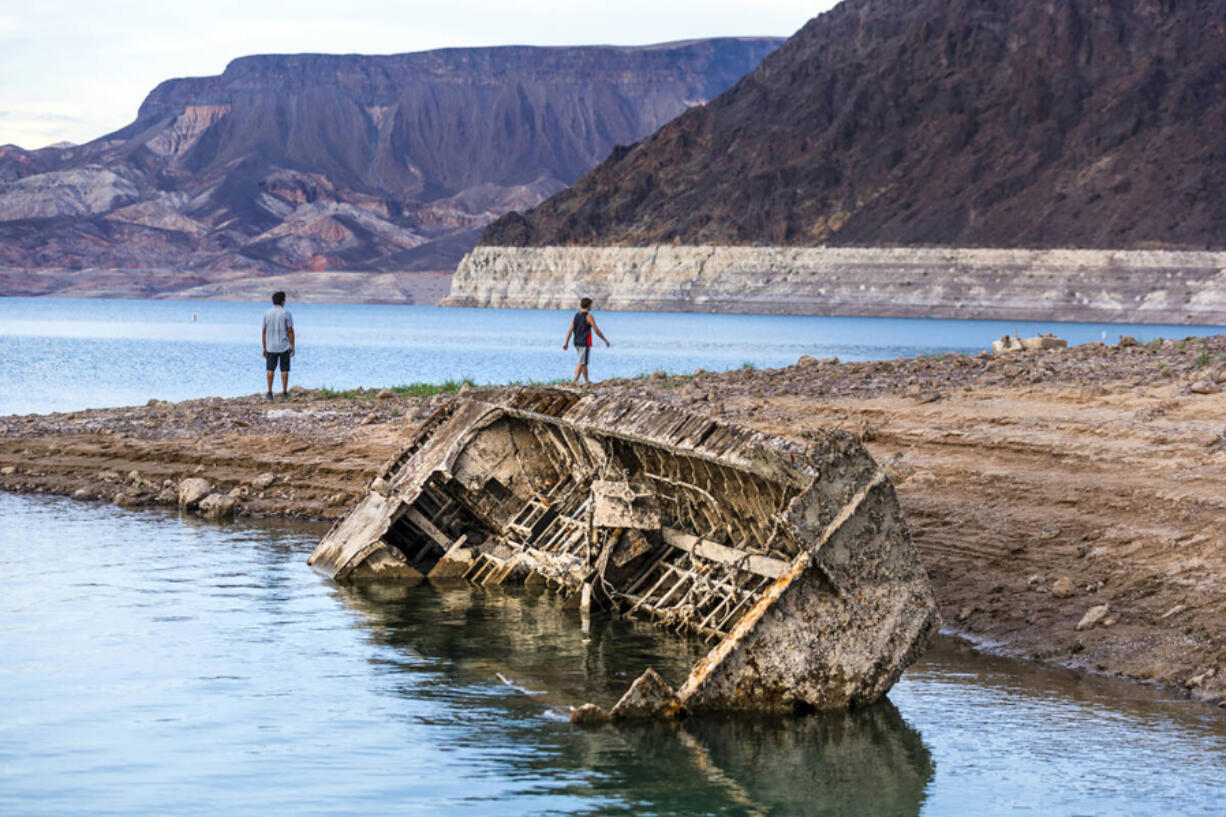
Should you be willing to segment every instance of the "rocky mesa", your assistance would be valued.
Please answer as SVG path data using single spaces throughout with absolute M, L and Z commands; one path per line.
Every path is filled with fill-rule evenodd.
M 593 168 L 617 144 L 635 142 L 687 109 L 725 90 L 782 41 L 773 38 L 718 38 L 645 46 L 463 48 L 384 56 L 303 54 L 250 56 L 234 60 L 219 76 L 168 80 L 149 93 L 132 125 L 84 145 L 30 151 L 0 146 L 0 267 L 19 272 L 4 276 L 5 294 L 61 292 L 79 280 L 100 290 L 149 295 L 171 288 L 209 296 L 208 283 L 236 277 L 343 270 L 381 273 L 452 269 L 486 224 L 509 209 L 531 207 Z M 89 277 L 86 270 L 127 270 L 134 284 L 114 283 L 114 275 Z

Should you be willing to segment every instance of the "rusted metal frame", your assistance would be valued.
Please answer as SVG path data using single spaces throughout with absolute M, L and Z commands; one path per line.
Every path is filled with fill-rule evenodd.
M 663 563 L 667 570 L 673 571 L 679 576 L 678 580 L 659 600 L 649 603 L 651 607 L 660 610 L 666 608 L 668 599 L 683 585 L 688 581 L 692 584 L 695 580 L 693 560 L 690 558 L 691 565 L 684 567 L 668 562 Z M 691 555 L 687 554 L 684 560 Z
M 742 607 L 751 607 L 761 596 L 763 592 L 771 583 L 771 581 L 762 577 L 758 577 L 760 580 L 758 587 L 749 590 L 741 600 L 716 626 L 717 629 L 726 630 L 730 630 L 735 624 L 734 619 Z
M 673 549 L 665 545 L 660 547 L 658 555 L 649 563 L 625 592 L 625 595 L 633 594 L 638 588 L 644 584 L 654 571 L 665 559 L 671 555 Z
M 629 612 L 632 612 L 644 604 L 667 578 L 669 578 L 672 566 L 663 556 L 652 568 L 659 567 L 663 568 L 657 580 L 638 600 L 631 608 Z
M 729 613 L 733 612 L 749 598 L 755 595 L 754 591 L 749 587 L 753 582 L 763 580 L 763 576 L 743 570 L 735 565 L 728 565 L 726 568 L 733 591 L 722 598 L 719 604 L 713 607 L 701 623 L 704 627 L 709 625 L 722 608 L 726 608 Z M 715 629 L 723 629 L 729 617 L 725 616 L 714 625 Z M 743 575 L 746 579 L 744 585 L 739 584 Z M 765 585 L 760 583 L 759 588 Z

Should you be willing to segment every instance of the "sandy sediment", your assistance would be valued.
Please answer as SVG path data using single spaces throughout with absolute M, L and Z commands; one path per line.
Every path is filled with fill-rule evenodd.
M 1226 380 L 1226 337 L 1140 346 L 1089 346 L 995 357 L 954 356 L 843 364 L 807 359 L 784 369 L 604 381 L 597 387 L 652 397 L 779 434 L 804 436 L 811 429 L 837 425 L 860 435 L 891 476 L 932 580 L 947 629 L 999 652 L 1187 690 L 1200 699 L 1226 706 Z M 361 494 L 369 477 L 440 397 L 417 399 L 372 390 L 338 399 L 302 390 L 288 403 L 267 403 L 256 398 L 214 399 L 62 414 L 0 418 L 0 486 L 8 490 L 65 494 L 125 505 L 176 504 L 178 483 L 189 476 L 207 480 L 211 491 L 233 496 L 238 514 L 336 518 Z

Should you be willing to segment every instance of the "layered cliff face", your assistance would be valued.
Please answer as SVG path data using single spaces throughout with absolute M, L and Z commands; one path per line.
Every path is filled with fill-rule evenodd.
M 1226 247 L 1226 155 L 1219 143 L 1226 126 L 1226 21 L 1219 0 L 848 0 L 810 22 L 736 86 L 629 149 L 617 149 L 596 171 L 524 215 L 509 214 L 485 231 L 481 244 L 493 246 L 697 244 L 882 245 L 1203 249 Z
M 442 306 L 574 309 L 580 297 L 592 297 L 598 309 L 860 316 L 1075 321 L 1226 326 L 1226 252 L 1149 250 L 1145 251 L 981 249 L 756 247 L 659 245 L 646 247 L 478 247 L 460 263 Z
M 621 143 L 632 142 L 728 87 L 781 42 L 770 38 L 727 38 L 638 47 L 497 48 L 455 49 L 387 56 L 327 55 L 255 56 L 234 60 L 220 76 L 165 81 L 149 95 L 132 125 L 86 145 L 35 151 L 0 146 L 0 266 L 38 268 L 184 268 L 202 270 L 434 270 L 454 267 L 485 224 L 510 208 L 529 208 L 576 179 Z

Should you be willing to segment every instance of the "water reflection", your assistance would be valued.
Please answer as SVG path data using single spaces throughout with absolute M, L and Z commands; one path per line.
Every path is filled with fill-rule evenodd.
M 747 716 L 697 717 L 678 724 L 655 722 L 594 729 L 573 728 L 561 723 L 566 707 L 590 700 L 609 707 L 645 667 L 652 666 L 676 685 L 709 647 L 698 640 L 678 637 L 649 624 L 595 615 L 586 627 L 577 611 L 563 608 L 555 596 L 512 589 L 486 590 L 465 585 L 444 587 L 371 584 L 337 587 L 338 596 L 362 614 L 374 642 L 400 650 L 401 660 L 384 668 L 418 673 L 429 662 L 444 683 L 411 683 L 396 688 L 407 697 L 445 695 L 450 706 L 488 707 L 490 687 L 501 683 L 507 690 L 505 717 L 497 743 L 516 744 L 516 710 L 529 721 L 519 728 L 539 731 L 541 717 L 557 722 L 557 752 L 514 754 L 502 758 L 505 773 L 544 780 L 556 775 L 575 781 L 554 792 L 601 803 L 578 813 L 761 814 L 918 815 L 935 767 L 921 737 L 888 701 L 859 711 L 824 713 L 803 718 Z
M 459 587 L 340 587 L 312 573 L 304 562 L 321 533 L 319 526 L 204 524 L 166 514 L 0 494 L 0 645 L 0 815 L 401 813 L 521 815 L 560 814 L 751 814 L 946 815 L 1025 813 L 1069 817 L 1092 814 L 1218 817 L 1226 800 L 1226 721 L 1217 710 L 1133 686 L 986 656 L 941 639 L 889 694 L 893 704 L 808 718 L 695 718 L 683 723 L 580 730 L 562 718 L 567 706 L 590 700 L 608 705 L 649 664 L 676 682 L 705 646 L 636 622 L 596 617 L 585 634 L 579 614 L 546 597 Z

